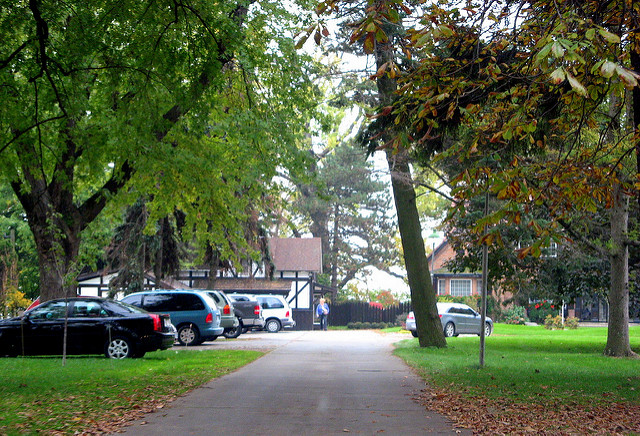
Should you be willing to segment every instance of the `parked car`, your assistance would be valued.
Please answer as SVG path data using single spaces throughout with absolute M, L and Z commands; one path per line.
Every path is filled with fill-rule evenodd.
M 206 292 L 190 290 L 154 290 L 139 292 L 127 295 L 121 301 L 154 313 L 166 313 L 170 315 L 171 319 L 177 330 L 178 342 L 182 345 L 189 346 L 198 345 L 206 341 L 214 340 L 223 333 L 224 329 L 220 326 L 221 316 L 215 302 Z
M 170 348 L 174 342 L 169 314 L 151 314 L 137 307 L 111 300 L 95 297 L 78 297 L 46 301 L 25 312 L 22 316 L 0 321 L 0 355 L 63 355 L 64 328 L 66 321 L 67 330 L 66 353 L 70 355 L 91 354 L 104 354 L 110 358 L 142 357 L 147 352 Z
M 229 294 L 228 296 L 231 300 L 235 313 L 239 320 L 240 325 L 236 331 L 232 331 L 224 334 L 226 338 L 233 338 L 250 330 L 262 330 L 266 324 L 262 314 L 262 309 L 259 302 L 254 296 L 234 294 Z
M 405 324 L 405 329 L 409 331 L 413 336 L 414 337 L 418 337 L 417 329 L 414 312 L 410 311 L 407 316 L 407 318 Z
M 437 303 L 437 307 L 445 337 L 457 336 L 460 334 L 481 334 L 480 326 L 481 324 L 481 315 L 467 305 L 459 303 Z M 418 337 L 414 313 L 413 311 L 408 314 L 406 322 L 406 329 L 410 331 L 413 336 Z M 486 317 L 485 326 L 485 336 L 490 336 L 493 330 L 493 322 L 490 317 Z
M 205 292 L 214 300 L 221 314 L 221 320 L 220 325 L 223 329 L 223 335 L 228 338 L 233 338 L 238 337 L 241 332 L 240 323 L 238 317 L 236 316 L 232 301 L 229 298 L 223 291 L 215 290 L 206 290 Z
M 274 295 L 268 294 L 266 295 L 253 295 L 252 297 L 256 298 L 260 304 L 265 321 L 265 325 L 264 329 L 269 332 L 274 333 L 279 331 L 283 328 L 290 328 L 294 327 L 296 323 L 292 316 L 292 311 L 288 303 L 284 297 L 280 295 Z M 250 297 L 246 294 L 230 294 L 231 297 L 235 299 L 239 297 Z

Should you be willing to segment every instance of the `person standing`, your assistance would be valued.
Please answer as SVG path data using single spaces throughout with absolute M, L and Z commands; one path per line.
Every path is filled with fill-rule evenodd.
M 329 313 L 329 307 L 324 298 L 321 298 L 317 307 L 316 312 L 320 320 L 320 329 L 326 331 L 327 329 L 327 317 Z

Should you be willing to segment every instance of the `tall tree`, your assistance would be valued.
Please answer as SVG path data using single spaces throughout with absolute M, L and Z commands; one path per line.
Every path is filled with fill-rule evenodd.
M 107 203 L 121 193 L 125 202 L 151 191 L 158 200 L 149 210 L 154 219 L 173 211 L 173 199 L 181 201 L 192 222 L 207 220 L 202 213 L 217 210 L 217 221 L 233 222 L 233 216 L 242 214 L 243 204 L 235 208 L 221 192 L 236 192 L 237 179 L 220 175 L 220 166 L 243 165 L 232 153 L 244 148 L 255 164 L 243 173 L 244 180 L 268 179 L 270 168 L 290 159 L 299 162 L 285 138 L 301 133 L 300 123 L 310 106 L 301 97 L 312 94 L 303 62 L 295 55 L 286 24 L 274 25 L 280 17 L 293 17 L 276 2 L 260 1 L 209 2 L 196 0 L 185 3 L 96 0 L 65 2 L 34 0 L 3 5 L 0 17 L 0 35 L 5 42 L 0 49 L 0 161 L 2 183 L 10 183 L 24 209 L 36 243 L 39 260 L 41 299 L 75 294 L 75 278 L 82 231 L 99 216 Z M 269 77 L 270 84 L 254 92 L 253 88 Z M 244 135 L 244 147 L 238 147 L 240 135 Z M 266 121 L 267 105 L 273 118 Z
M 376 76 L 399 76 L 398 98 L 380 114 L 393 113 L 392 126 L 403 126 L 407 130 L 396 129 L 394 143 L 397 148 L 412 146 L 418 152 L 429 156 L 437 146 L 447 145 L 445 156 L 455 156 L 464 162 L 464 168 L 453 181 L 457 205 L 453 212 L 463 212 L 468 201 L 489 191 L 506 201 L 504 207 L 476 223 L 478 243 L 500 242 L 500 235 L 495 227 L 486 237 L 481 229 L 504 220 L 519 223 L 534 208 L 545 207 L 550 218 L 546 223 L 534 220 L 528 223 L 536 232 L 536 242 L 521 251 L 521 255 L 539 254 L 543 246 L 567 236 L 560 230 L 576 211 L 594 211 L 599 203 L 611 209 L 611 245 L 612 281 L 609 296 L 612 307 L 606 355 L 633 356 L 628 341 L 628 287 L 626 278 L 628 245 L 635 243 L 627 236 L 625 194 L 636 194 L 637 169 L 630 171 L 629 155 L 638 160 L 638 124 L 612 142 L 608 131 L 621 123 L 609 113 L 609 98 L 613 93 L 621 99 L 630 98 L 623 88 L 637 89 L 640 72 L 629 70 L 629 59 L 638 54 L 637 33 L 640 4 L 632 1 L 609 2 L 603 1 L 570 2 L 534 1 L 526 3 L 507 1 L 469 1 L 460 5 L 432 4 L 421 9 L 420 22 L 394 47 L 408 55 L 418 54 L 416 64 L 403 65 L 390 61 L 382 65 Z M 373 48 L 376 41 L 386 38 L 385 20 L 411 10 L 407 5 L 391 1 L 378 3 L 371 10 L 372 17 L 360 27 L 358 37 Z M 467 128 L 464 135 L 456 135 L 464 124 Z
M 366 160 L 362 148 L 350 143 L 340 143 L 332 149 L 325 151 L 319 156 L 313 185 L 299 185 L 299 196 L 294 206 L 310 221 L 310 230 L 314 237 L 321 237 L 323 248 L 323 271 L 329 277 L 328 284 L 333 287 L 341 289 L 351 280 L 362 274 L 366 274 L 366 267 L 373 267 L 383 271 L 387 271 L 397 257 L 393 236 L 395 225 L 390 214 L 390 200 L 387 194 L 387 185 L 376 176 L 372 163 Z
M 436 297 L 429 271 L 416 201 L 416 193 L 410 166 L 411 157 L 408 148 L 398 147 L 391 130 L 386 128 L 391 126 L 391 108 L 396 98 L 397 82 L 397 55 L 394 44 L 401 39 L 401 34 L 405 32 L 399 15 L 395 9 L 390 14 L 386 1 L 348 2 L 329 0 L 318 3 L 318 13 L 336 12 L 346 20 L 350 35 L 350 44 L 362 48 L 367 55 L 372 55 L 377 72 L 374 76 L 377 91 L 373 96 L 374 104 L 380 112 L 373 123 L 364 131 L 363 141 L 369 148 L 369 154 L 381 149 L 385 154 L 392 181 L 392 186 L 408 281 L 411 292 L 411 299 L 417 322 L 420 346 L 444 347 L 446 344 L 436 307 Z M 315 35 L 317 40 L 322 39 L 322 34 L 318 31 Z M 343 2 L 347 13 L 340 12 Z

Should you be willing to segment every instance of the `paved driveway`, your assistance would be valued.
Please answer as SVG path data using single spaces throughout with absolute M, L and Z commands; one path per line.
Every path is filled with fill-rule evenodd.
M 410 336 L 393 334 L 387 335 L 372 331 L 324 331 L 290 332 L 285 331 L 276 334 L 250 333 L 235 340 L 218 340 L 203 347 L 210 348 L 249 348 L 271 350 L 266 355 L 237 371 L 215 380 L 177 400 L 167 407 L 126 428 L 126 432 L 133 435 L 310 435 L 361 434 L 370 435 L 380 433 L 391 435 L 459 434 L 444 417 L 428 411 L 412 400 L 413 393 L 418 392 L 425 385 L 400 359 L 392 355 L 392 342 Z

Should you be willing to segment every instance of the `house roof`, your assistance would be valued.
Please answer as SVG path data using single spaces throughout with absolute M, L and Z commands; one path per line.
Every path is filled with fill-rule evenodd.
M 270 252 L 276 271 L 304 271 L 322 273 L 322 247 L 320 238 L 269 238 Z
M 214 287 L 224 291 L 235 292 L 252 293 L 256 294 L 267 293 L 282 294 L 287 295 L 291 290 L 292 282 L 289 280 L 280 280 L 237 278 L 216 278 Z

